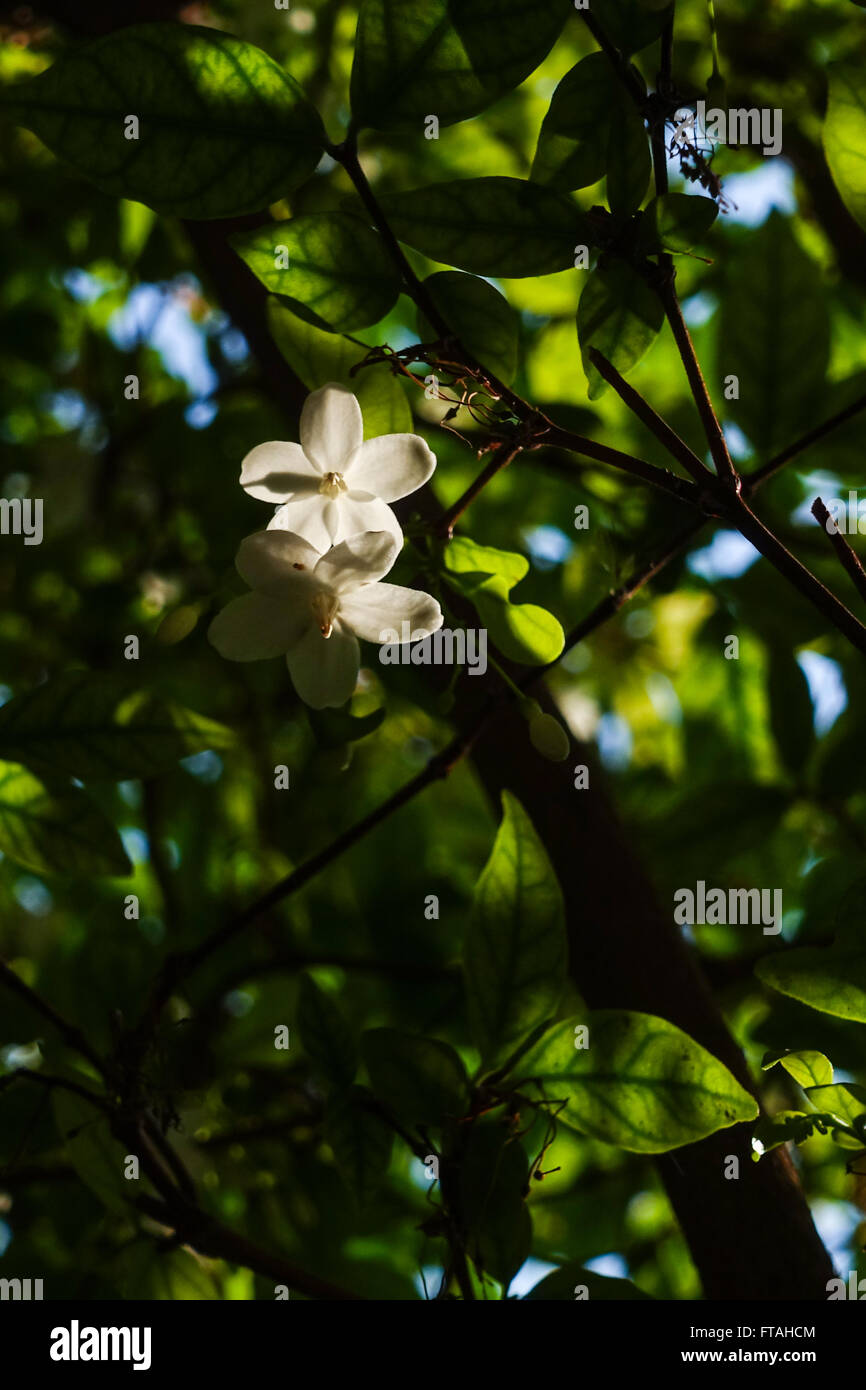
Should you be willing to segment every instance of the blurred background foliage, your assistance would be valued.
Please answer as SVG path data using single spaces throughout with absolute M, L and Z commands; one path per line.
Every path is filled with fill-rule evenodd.
M 237 487 L 240 459 L 257 442 L 287 435 L 284 411 L 202 269 L 185 225 L 95 192 L 25 131 L 5 127 L 0 159 L 0 494 L 45 498 L 45 543 L 31 548 L 8 536 L 0 544 L 0 699 L 74 666 L 129 675 L 122 639 L 140 634 L 136 680 L 238 731 L 235 751 L 199 754 L 157 780 L 90 787 L 121 834 L 135 871 L 131 879 L 44 879 L 0 861 L 0 948 L 25 978 L 107 1049 L 113 1012 L 133 1018 L 164 949 L 201 938 L 219 912 L 249 900 L 396 789 L 444 742 L 449 726 L 422 670 L 365 665 L 352 713 L 388 706 L 382 726 L 347 752 L 326 747 L 279 663 L 223 663 L 204 637 L 208 620 L 234 588 L 233 559 L 240 538 L 263 525 L 262 508 Z M 181 1117 L 174 1140 L 219 1215 L 319 1273 L 379 1298 L 412 1299 L 435 1287 L 441 1246 L 417 1228 L 432 1212 L 422 1165 L 398 1145 L 376 1198 L 359 1210 L 322 1133 L 322 1082 L 294 1036 L 299 969 L 305 964 L 356 1029 L 384 1024 L 442 1036 L 473 1061 L 455 968 L 473 886 L 490 851 L 496 820 L 469 765 L 461 765 L 209 965 L 164 1024 L 154 1082 Z M 687 553 L 561 664 L 550 685 L 571 732 L 596 746 L 630 837 L 648 865 L 662 903 L 681 885 L 783 886 L 784 931 L 770 946 L 828 941 L 838 900 L 863 870 L 866 812 L 862 775 L 863 660 L 736 534 L 709 524 Z M 784 109 L 783 155 L 767 161 L 752 149 L 721 149 L 713 163 L 728 203 L 699 256 L 677 256 L 677 283 L 699 356 L 737 458 L 746 469 L 864 392 L 866 259 L 827 180 L 819 144 L 827 61 L 863 54 L 865 15 L 844 0 L 727 0 L 718 25 L 731 103 Z M 75 1145 L 62 1146 L 45 1097 L 21 1085 L 2 1098 L 0 1273 L 46 1276 L 53 1297 L 272 1298 L 267 1281 L 141 1237 L 134 1222 L 77 1181 Z M 602 467 L 545 450 L 506 470 L 472 507 L 471 536 L 530 558 L 519 598 L 549 607 L 567 630 L 687 518 L 669 501 Z M 630 1278 L 655 1297 L 696 1298 L 697 1277 L 651 1162 L 563 1131 L 548 1158 L 559 1170 L 533 1189 L 534 1252 L 515 1292 L 564 1259 Z M 382 193 L 461 176 L 528 175 L 540 125 L 557 82 L 594 44 L 576 17 L 537 72 L 483 115 L 440 132 L 364 135 L 363 168 Z M 516 389 L 563 423 L 667 467 L 667 457 L 610 391 L 590 405 L 574 328 L 581 272 L 499 282 L 520 323 Z M 865 1080 L 862 1030 L 761 987 L 751 969 L 768 944 L 736 928 L 697 928 L 693 943 L 754 1070 L 767 1048 L 821 1048 L 848 1079 Z M 332 140 L 345 130 L 356 5 L 317 0 L 285 10 L 227 2 L 187 6 L 179 17 L 232 31 L 284 63 L 320 108 Z M 854 419 L 782 472 L 760 496 L 761 515 L 847 603 L 856 600 L 807 508 L 816 494 L 844 497 L 862 476 L 862 421 Z M 796 1157 L 822 1235 L 843 1271 L 865 1238 L 853 1180 L 828 1139 L 813 1138 Z M 666 330 L 629 378 L 702 457 L 705 447 L 673 341 Z M 437 424 L 444 408 L 411 389 L 406 399 L 439 460 L 433 488 L 443 505 L 455 500 L 476 473 L 474 450 Z M 3 82 L 42 70 L 63 41 L 62 26 L 6 11 L 0 68 Z M 706 7 L 693 0 L 677 5 L 675 72 L 682 91 L 702 95 L 711 67 Z M 13 998 L 0 1008 L 0 1057 L 5 1068 L 57 1055 L 57 1041 Z M 337 207 L 353 190 L 329 158 L 275 215 Z M 415 339 L 415 308 L 405 299 L 364 338 L 399 348 Z M 765 1079 L 768 1108 L 796 1108 L 796 1086 L 779 1068 Z M 182 606 L 194 627 L 177 642 L 160 623 Z M 799 367 L 794 395 L 776 379 L 793 342 Z M 741 374 L 740 401 L 722 400 L 726 374 Z M 291 792 L 274 790 L 274 765 L 291 767 Z M 292 1026 L 292 1049 L 274 1052 L 276 1025 Z M 124 894 L 140 895 L 141 920 L 124 920 Z M 727 634 L 740 636 L 739 661 L 722 658 Z M 652 83 L 656 46 L 635 59 Z M 439 895 L 439 920 L 424 920 L 426 895 Z M 141 378 L 141 400 L 124 399 L 128 375 Z M 602 201 L 603 186 L 580 192 L 584 207 Z M 577 505 L 589 507 L 589 529 L 573 527 Z M 416 270 L 442 269 L 410 252 Z

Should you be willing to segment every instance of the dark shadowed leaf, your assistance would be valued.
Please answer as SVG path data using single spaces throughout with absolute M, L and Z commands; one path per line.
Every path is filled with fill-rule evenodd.
M 519 801 L 508 792 L 502 792 L 503 815 L 492 852 L 475 888 L 472 915 L 464 946 L 464 963 L 470 1018 L 484 1062 L 491 1063 L 515 1048 L 533 1029 L 554 1013 L 564 986 L 567 951 L 563 900 L 553 867 L 534 828 Z
M 528 1180 L 528 1161 L 524 1149 L 499 1120 L 483 1120 L 472 1126 L 460 1167 L 461 1204 L 469 1233 L 468 1250 L 478 1269 L 507 1286 L 531 1252 L 532 1224 L 524 1195 Z
M 350 1028 L 338 1006 L 308 975 L 302 975 L 299 989 L 297 1023 L 303 1047 L 314 1063 L 330 1082 L 339 1087 L 348 1086 L 354 1079 L 358 1063 L 356 1046 Z
M 580 298 L 577 319 L 578 336 L 591 400 L 597 399 L 607 388 L 607 384 L 589 360 L 588 354 L 591 347 L 600 351 L 623 376 L 637 363 L 653 343 L 661 327 L 664 315 L 660 298 L 639 273 L 623 261 L 618 261 L 603 270 L 600 266 L 590 272 Z
M 467 1099 L 467 1080 L 465 1070 L 457 1053 L 445 1042 L 389 1028 L 377 1028 L 362 1034 L 361 1051 L 376 1096 L 400 1117 L 412 1123 L 437 1124 L 447 1117 L 457 1118 L 463 1114 Z
M 67 161 L 103 191 L 189 218 L 220 218 L 258 210 L 275 201 L 313 172 L 327 142 L 321 120 L 293 78 L 259 48 L 212 29 L 168 23 L 127 27 L 86 44 L 66 48 L 50 69 L 29 81 L 0 91 L 0 109 L 36 133 L 57 156 Z M 137 138 L 128 138 L 130 116 L 138 121 Z
M 629 1280 L 599 1275 L 575 1262 L 564 1265 L 545 1276 L 523 1299 L 531 1301 L 546 1300 L 572 1301 L 618 1301 L 651 1300 L 651 1296 L 645 1293 Z
M 771 725 L 781 758 L 787 770 L 795 777 L 801 774 L 815 744 L 814 711 L 807 681 L 792 652 L 778 645 L 770 648 L 769 682 L 768 691 Z
M 706 197 L 676 193 L 668 193 L 652 199 L 645 209 L 641 222 L 639 238 L 640 248 L 649 252 L 663 249 L 675 252 L 686 252 L 702 240 L 718 216 L 718 207 L 714 200 Z
M 292 301 L 293 312 L 318 327 L 348 333 L 376 322 L 388 313 L 398 297 L 402 283 L 378 233 L 357 217 L 343 212 L 326 212 L 276 222 L 232 238 L 233 247 L 268 289 Z
M 393 1132 L 375 1110 L 373 1097 L 365 1087 L 352 1086 L 346 1090 L 334 1093 L 328 1100 L 324 1132 L 344 1181 L 360 1207 L 366 1207 L 387 1176 L 393 1144 Z
M 438 273 L 428 277 L 424 283 L 449 328 L 479 361 L 501 379 L 510 383 L 517 368 L 518 326 L 516 315 L 503 295 L 484 279 L 457 271 Z M 426 319 L 418 313 L 418 331 L 422 341 L 430 341 L 437 336 Z
M 379 129 L 423 129 L 425 118 L 432 113 L 442 126 L 473 116 L 522 82 L 539 65 L 556 40 L 572 8 L 569 0 L 423 0 L 366 0 L 360 10 L 351 83 L 352 112 L 357 123 Z
M 533 183 L 506 176 L 455 180 L 405 192 L 382 195 L 381 203 L 397 237 L 435 260 L 481 275 L 519 277 L 545 274 L 574 266 L 574 246 L 589 243 L 584 217 L 567 197 Z
M 648 7 L 639 0 L 591 0 L 591 13 L 615 47 L 627 55 L 637 53 L 660 36 L 671 13 L 673 5 Z

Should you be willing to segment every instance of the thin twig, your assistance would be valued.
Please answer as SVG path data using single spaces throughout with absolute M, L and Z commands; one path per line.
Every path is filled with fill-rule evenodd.
M 18 976 L 4 961 L 0 960 L 0 979 L 10 991 L 22 999 L 33 1009 L 49 1022 L 52 1026 L 64 1039 L 68 1046 L 85 1058 L 103 1078 L 108 1076 L 108 1070 L 106 1065 L 91 1046 L 80 1029 L 66 1020 L 50 1005 Z
M 831 544 L 862 598 L 866 599 L 866 573 L 859 559 L 840 531 L 821 498 L 817 497 L 811 506 L 811 512 L 829 537 Z
M 601 375 L 614 389 L 626 405 L 655 436 L 676 461 L 680 463 L 702 487 L 711 475 L 701 460 L 634 387 L 627 383 L 609 360 L 598 349 L 590 348 L 588 356 Z

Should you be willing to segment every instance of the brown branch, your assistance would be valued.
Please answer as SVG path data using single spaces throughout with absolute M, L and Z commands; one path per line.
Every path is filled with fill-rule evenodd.
M 65 1041 L 69 1047 L 83 1057 L 105 1078 L 108 1074 L 106 1065 L 91 1046 L 80 1029 L 66 1020 L 20 978 L 4 961 L 0 960 L 0 981 L 14 994 L 25 1001 L 32 1009 L 46 1019 Z
M 744 491 L 750 493 L 759 485 L 773 476 L 785 465 L 814 443 L 820 440 L 866 408 L 866 395 L 862 395 L 846 407 L 808 432 L 783 450 L 762 466 L 744 478 Z
M 522 451 L 523 445 L 503 443 L 494 450 L 491 458 L 473 482 L 453 504 L 445 510 L 434 526 L 434 533 L 446 540 L 450 540 L 453 533 L 454 525 L 488 483 Z
M 851 578 L 861 597 L 866 599 L 866 573 L 859 559 L 838 528 L 821 498 L 817 496 L 810 510 L 828 536 L 835 552 Z
M 712 403 L 681 309 L 675 288 L 674 275 L 672 270 L 663 279 L 658 289 L 689 383 L 692 395 L 700 416 L 718 476 L 726 480 L 734 492 L 739 490 L 739 479 L 728 449 L 721 426 Z
M 702 461 L 635 388 L 627 383 L 609 360 L 597 349 L 589 348 L 589 358 L 601 375 L 614 389 L 626 405 L 654 435 L 676 461 L 680 463 L 703 488 L 706 479 L 711 476 Z

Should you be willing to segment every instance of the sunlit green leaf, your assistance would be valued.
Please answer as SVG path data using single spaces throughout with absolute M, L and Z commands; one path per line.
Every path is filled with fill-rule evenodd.
M 822 1012 L 866 1024 L 866 948 L 854 942 L 837 942 L 831 948 L 801 947 L 772 954 L 758 961 L 755 967 L 756 974 L 765 984 Z
M 537 605 L 512 603 L 509 598 L 510 590 L 528 571 L 529 563 L 525 556 L 478 545 L 467 537 L 457 536 L 445 551 L 446 579 L 472 602 L 497 649 L 509 659 L 526 664 L 544 664 L 559 657 L 565 642 L 562 627 L 551 613 Z
M 770 1054 L 762 1061 L 762 1068 L 766 1070 L 778 1063 L 803 1087 L 825 1085 L 833 1082 L 833 1068 L 828 1058 L 820 1052 L 807 1050 L 777 1054 Z
M 866 75 L 860 62 L 831 63 L 828 70 L 828 100 L 823 132 L 824 151 L 835 184 L 848 210 L 861 226 L 866 228 Z
M 658 1153 L 695 1141 L 738 1122 L 754 1118 L 759 1111 L 754 1100 L 719 1061 L 675 1025 L 655 1016 L 620 1010 L 599 1010 L 557 1024 L 519 1061 L 519 1075 L 534 1083 L 549 1101 L 566 1101 L 559 1118 L 581 1132 L 632 1151 Z M 588 1047 L 576 1046 L 575 1025 L 588 1024 Z

